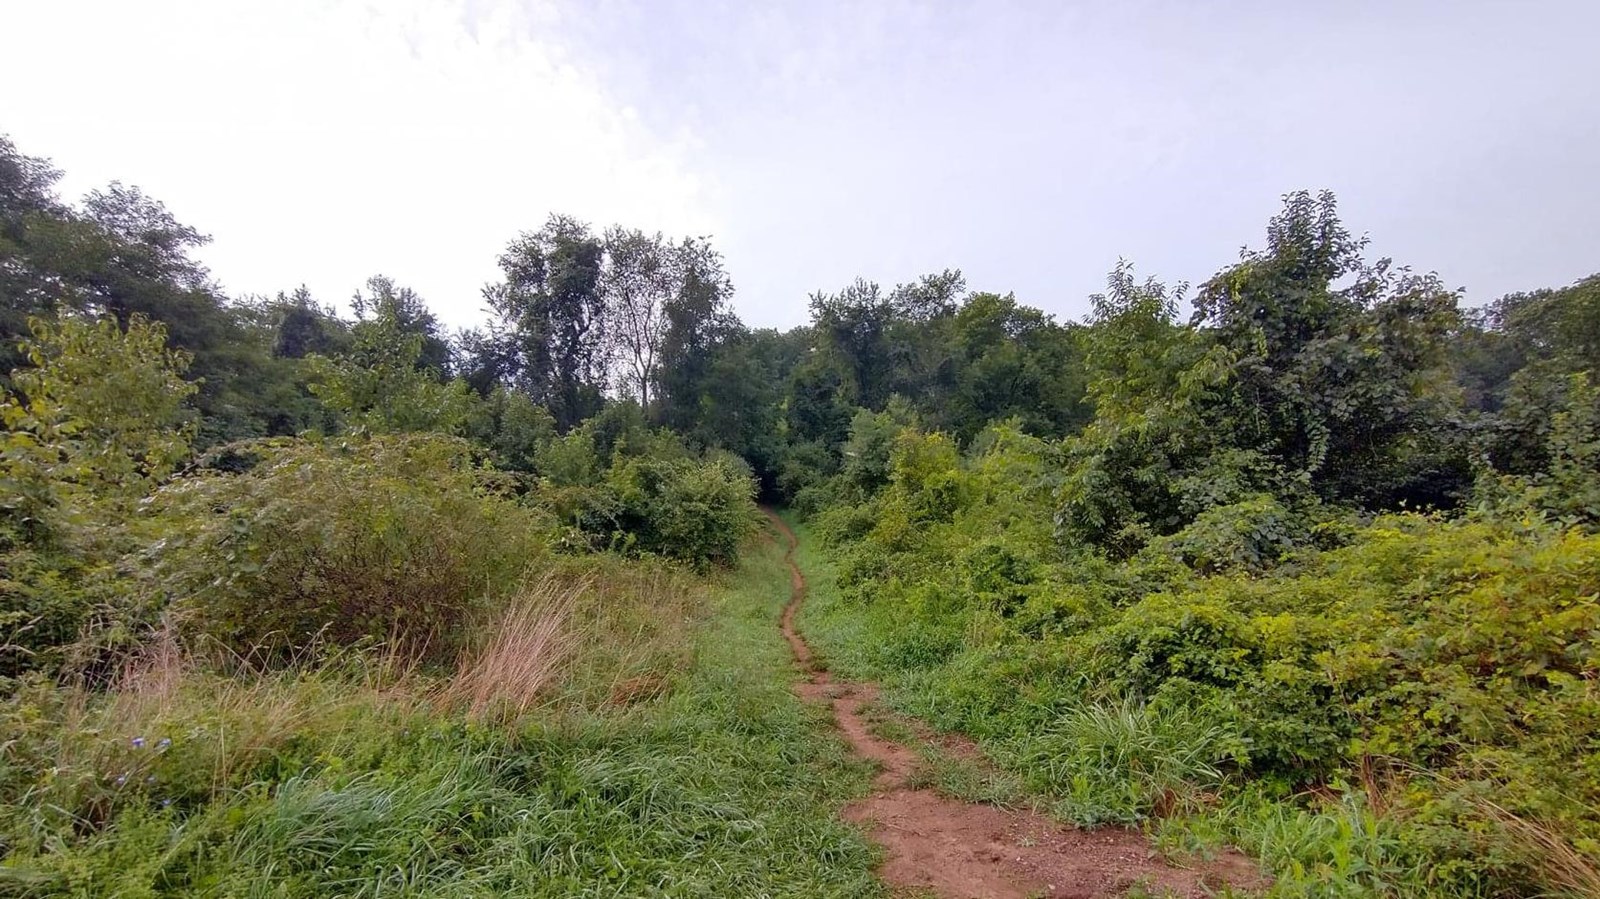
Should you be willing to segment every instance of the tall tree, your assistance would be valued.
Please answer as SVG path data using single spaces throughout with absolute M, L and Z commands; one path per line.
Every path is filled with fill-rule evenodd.
M 368 279 L 365 294 L 359 291 L 352 297 L 352 307 L 358 319 L 357 332 L 365 324 L 381 320 L 385 327 L 392 327 L 401 334 L 418 336 L 420 349 L 414 363 L 419 370 L 430 371 L 442 381 L 452 373 L 451 348 L 434 314 L 429 310 L 425 301 L 410 288 L 398 285 L 392 278 L 378 274 Z
M 52 192 L 57 173 L 44 161 L 22 156 L 10 142 L 0 138 L 0 368 L 8 371 L 27 362 L 15 349 L 30 316 L 54 317 L 57 307 L 92 316 L 110 314 L 124 329 L 139 314 L 163 324 L 169 346 L 187 352 L 192 359 L 187 375 L 200 386 L 194 402 L 202 414 L 197 442 L 204 445 L 245 436 L 294 432 L 302 422 L 298 415 L 281 415 L 280 400 L 298 395 L 289 366 L 275 365 L 255 310 L 226 300 L 191 253 L 208 240 L 194 228 L 180 222 L 164 205 L 135 188 L 114 183 L 87 196 L 79 209 L 60 202 Z
M 914 282 L 897 285 L 888 298 L 892 315 L 888 327 L 887 344 L 890 354 L 890 391 L 915 400 L 928 410 L 947 404 L 954 388 L 955 366 L 952 341 L 955 316 L 967 292 L 966 277 L 958 270 L 948 269 L 938 273 L 924 275 Z
M 713 370 L 721 348 L 744 333 L 743 327 L 727 307 L 733 290 L 720 255 L 705 240 L 688 238 L 675 248 L 674 263 L 678 272 L 674 291 L 664 304 L 665 327 L 662 337 L 660 377 L 661 421 L 685 433 L 694 433 L 704 420 L 707 397 L 724 385 L 713 381 Z
M 603 324 L 606 311 L 600 284 L 604 246 L 585 224 L 567 216 L 552 215 L 540 230 L 521 234 L 498 259 L 505 279 L 485 289 L 485 297 L 498 320 L 506 376 L 549 409 L 563 432 L 597 411 L 604 401 L 606 346 Z
M 817 292 L 810 297 L 810 305 L 820 358 L 818 364 L 835 366 L 847 403 L 875 409 L 882 408 L 892 390 L 895 354 L 891 351 L 890 330 L 896 318 L 895 305 L 876 283 L 859 278 L 838 292 L 831 294 Z
M 1493 302 L 1461 335 L 1452 348 L 1459 378 L 1484 415 L 1475 423 L 1480 433 L 1480 448 L 1497 470 L 1522 476 L 1548 470 L 1558 417 L 1584 414 L 1576 409 L 1591 392 L 1575 391 L 1572 375 L 1584 375 L 1590 385 L 1600 382 L 1600 275 L 1592 275 L 1564 288 L 1512 294 Z M 1600 408 L 1586 414 L 1600 414 Z
M 605 260 L 601 282 L 609 319 L 608 332 L 620 367 L 619 386 L 623 393 L 633 397 L 647 416 L 651 413 L 653 393 L 658 380 L 663 344 L 668 326 L 666 306 L 676 292 L 680 275 L 675 249 L 659 232 L 648 234 L 638 230 L 613 227 L 606 231 L 604 238 Z
M 1039 310 L 1019 304 L 1013 296 L 981 293 L 973 295 L 953 317 L 949 330 L 949 384 L 940 403 L 925 406 L 929 419 L 953 430 L 961 440 L 969 440 L 991 422 L 1016 418 L 1025 432 L 1046 437 L 1059 437 L 1079 430 L 1093 414 L 1085 395 L 1085 371 L 1075 334 Z
M 60 299 L 48 277 L 39 272 L 32 258 L 30 232 L 39 222 L 65 219 L 69 212 L 56 197 L 54 186 L 61 173 L 46 161 L 22 154 L 8 137 L 0 134 L 0 387 L 13 369 L 27 361 L 19 342 L 29 334 L 28 320 L 31 315 L 49 314 Z
M 1205 328 L 1231 354 L 1230 383 L 1222 398 L 1226 428 L 1238 445 L 1264 450 L 1287 471 L 1314 477 L 1324 498 L 1381 507 L 1400 501 L 1451 505 L 1464 487 L 1465 458 L 1459 434 L 1449 423 L 1460 407 L 1445 353 L 1449 336 L 1460 322 L 1456 295 L 1431 275 L 1416 275 L 1382 260 L 1370 265 L 1360 256 L 1366 241 L 1352 237 L 1339 220 L 1333 195 L 1288 194 L 1283 211 L 1269 223 L 1265 251 L 1249 251 L 1203 286 L 1196 297 L 1195 324 Z
M 273 355 L 280 358 L 299 359 L 312 354 L 331 355 L 347 348 L 350 337 L 347 325 L 341 321 L 331 308 L 319 305 L 303 284 L 287 296 L 280 292 L 275 300 L 267 304 L 266 312 L 273 327 Z
M 402 320 L 398 306 L 384 303 L 374 311 L 368 310 L 355 328 L 351 348 L 335 357 L 310 356 L 309 361 L 313 374 L 312 391 L 350 427 L 375 432 L 438 431 L 458 434 L 466 430 L 477 398 L 462 379 L 446 381 L 424 360 L 426 334 Z

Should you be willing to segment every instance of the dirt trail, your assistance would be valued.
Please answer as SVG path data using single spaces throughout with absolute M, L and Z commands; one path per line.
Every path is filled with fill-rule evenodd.
M 806 677 L 795 690 L 808 701 L 830 704 L 838 727 L 856 752 L 881 767 L 871 795 L 846 807 L 844 817 L 865 827 L 871 838 L 886 850 L 887 859 L 878 873 L 895 891 L 926 891 L 951 899 L 1024 899 L 1031 897 L 1114 897 L 1142 884 L 1154 895 L 1212 896 L 1225 884 L 1247 889 L 1261 885 L 1260 876 L 1244 856 L 1229 852 L 1195 869 L 1174 868 L 1160 860 L 1140 833 L 1111 827 L 1089 831 L 1067 827 L 1036 813 L 964 802 L 908 785 L 921 760 L 912 749 L 874 734 L 864 712 L 877 699 L 873 685 L 836 680 L 814 663 L 813 654 L 795 627 L 794 618 L 805 598 L 806 582 L 793 558 L 798 538 L 773 512 L 763 510 L 787 542 L 786 562 L 791 575 L 791 597 L 781 617 L 782 631 Z

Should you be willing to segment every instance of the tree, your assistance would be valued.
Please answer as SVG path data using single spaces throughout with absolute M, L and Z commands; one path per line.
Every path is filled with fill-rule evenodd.
M 59 308 L 88 316 L 110 315 L 124 328 L 138 315 L 164 324 L 169 346 L 188 353 L 193 360 L 186 374 L 200 387 L 193 401 L 201 414 L 196 440 L 203 445 L 254 435 L 292 433 L 306 423 L 294 367 L 276 363 L 262 338 L 265 325 L 255 307 L 227 302 L 191 253 L 207 241 L 199 231 L 178 221 L 164 205 L 135 188 L 116 183 L 86 196 L 79 210 L 59 201 L 52 189 L 58 173 L 45 162 L 20 155 L 9 141 L 0 140 L 0 373 L 28 364 L 15 345 L 27 336 L 29 317 L 53 317 Z M 285 415 L 284 403 L 297 408 Z
M 433 431 L 458 434 L 468 428 L 475 398 L 467 384 L 459 379 L 442 382 L 437 370 L 423 366 L 426 335 L 414 327 L 408 330 L 397 316 L 397 307 L 386 306 L 357 325 L 351 350 L 335 358 L 310 356 L 313 375 L 311 391 L 353 428 L 378 433 Z
M 506 376 L 549 409 L 563 432 L 601 408 L 605 383 L 606 344 L 603 323 L 606 311 L 600 284 L 604 247 L 585 224 L 566 216 L 552 215 L 539 231 L 525 233 L 511 243 L 498 260 L 505 280 L 485 289 L 485 297 L 498 319 Z
M 1201 410 L 1225 377 L 1222 361 L 1208 351 L 1203 336 L 1177 322 L 1177 304 L 1184 287 L 1170 288 L 1153 278 L 1138 282 L 1130 265 L 1121 260 L 1108 277 L 1107 291 L 1091 298 L 1093 311 L 1081 342 L 1094 418 L 1082 432 L 1069 438 L 1064 445 L 1067 462 L 1058 496 L 1057 531 L 1071 543 L 1089 544 L 1118 557 L 1138 551 L 1150 537 L 1177 532 L 1210 503 L 1228 503 L 1258 486 L 1230 470 L 1216 473 L 1209 460 L 1218 459 L 1254 475 L 1246 462 L 1222 452 L 1217 443 L 1227 438 L 1205 427 Z M 1197 480 L 1208 482 L 1196 491 L 1186 478 L 1195 471 L 1208 473 Z
M 786 401 L 786 427 L 792 443 L 816 443 L 834 452 L 845 441 L 856 405 L 851 400 L 852 388 L 837 366 L 814 350 L 791 372 Z
M 1314 478 L 1323 498 L 1381 509 L 1401 503 L 1453 506 L 1467 485 L 1463 435 L 1449 423 L 1460 407 L 1445 353 L 1448 337 L 1459 325 L 1456 296 L 1434 277 L 1393 268 L 1387 259 L 1368 265 L 1360 256 L 1366 241 L 1353 238 L 1339 220 L 1333 195 L 1288 194 L 1283 211 L 1269 223 L 1266 251 L 1244 251 L 1240 262 L 1215 275 L 1197 294 L 1194 321 L 1232 355 L 1228 386 L 1214 412 L 1213 429 L 1231 435 L 1235 445 L 1267 452 L 1287 471 Z
M 67 211 L 54 194 L 54 186 L 61 173 L 44 160 L 21 154 L 9 138 L 0 134 L 0 384 L 12 369 L 27 361 L 17 342 L 28 334 L 27 322 L 30 316 L 50 313 L 59 298 L 35 269 L 31 259 L 29 233 L 36 220 L 65 218 Z
M 651 409 L 652 392 L 658 379 L 661 353 L 668 323 L 665 307 L 676 292 L 679 276 L 674 247 L 658 232 L 650 236 L 641 231 L 612 227 L 604 234 L 605 260 L 601 283 L 609 318 L 607 331 L 622 369 L 619 384 L 624 394 L 633 396 L 647 415 Z
M 772 488 L 782 454 L 780 431 L 782 386 L 797 357 L 794 340 L 773 330 L 747 331 L 732 318 L 707 351 L 693 406 L 686 409 L 694 414 L 681 424 L 672 425 L 698 446 L 722 448 L 747 459 L 766 488 Z
M 955 386 L 955 361 L 952 343 L 954 318 L 967 290 L 965 278 L 959 270 L 948 269 L 936 274 L 925 274 L 914 282 L 897 285 L 887 298 L 893 314 L 886 333 L 892 371 L 890 393 L 915 398 L 926 409 L 933 410 L 947 405 Z
M 1585 375 L 1592 385 L 1600 368 L 1600 275 L 1592 275 L 1564 288 L 1512 294 L 1492 303 L 1452 347 L 1464 386 L 1477 400 L 1476 407 L 1486 413 L 1477 421 L 1481 452 L 1496 471 L 1519 475 L 1531 475 L 1549 470 L 1556 460 L 1551 450 L 1556 418 L 1572 414 L 1593 391 L 1574 393 L 1574 375 Z
M 331 355 L 347 349 L 351 338 L 348 327 L 331 309 L 317 304 L 303 284 L 287 296 L 279 292 L 276 299 L 267 305 L 266 312 L 272 322 L 274 333 L 272 350 L 275 357 L 299 360 L 309 355 Z
M 814 293 L 810 298 L 814 332 L 817 338 L 818 365 L 834 366 L 847 403 L 874 409 L 882 408 L 893 389 L 894 355 L 890 340 L 890 329 L 896 317 L 896 308 L 890 297 L 885 296 L 877 283 L 859 278 L 835 294 Z
M 1055 438 L 1081 429 L 1093 412 L 1086 399 L 1084 367 L 1074 333 L 1037 309 L 1021 305 L 1010 295 L 979 293 L 972 296 L 953 317 L 949 327 L 949 385 L 941 402 L 924 405 L 931 419 L 950 429 L 965 442 L 993 422 L 1015 418 L 1026 433 Z
M 496 386 L 479 407 L 469 430 L 469 436 L 490 449 L 498 469 L 529 473 L 536 470 L 538 456 L 542 449 L 556 434 L 555 423 L 549 412 L 535 403 L 525 393 Z
M 741 322 L 726 308 L 733 291 L 720 255 L 706 241 L 688 238 L 676 247 L 675 263 L 679 272 L 673 294 L 663 304 L 665 324 L 661 348 L 659 420 L 687 435 L 704 430 L 707 402 L 715 402 L 710 396 L 729 388 L 736 390 L 758 387 L 751 384 L 728 384 L 713 371 L 721 357 L 738 352 L 729 346 L 746 332 Z M 732 446 L 702 432 L 700 438 L 715 445 Z M 732 371 L 727 372 L 728 377 L 739 377 Z M 768 386 L 778 382 L 768 379 Z
M 5 460 L 35 470 L 38 477 L 96 494 L 142 495 L 151 483 L 165 479 L 190 452 L 194 426 L 187 402 L 197 388 L 180 377 L 190 362 L 187 354 L 167 349 L 164 327 L 135 315 L 124 331 L 114 319 L 67 314 L 52 320 L 33 318 L 33 338 L 24 344 L 31 366 L 12 373 L 16 391 L 0 407 L 10 449 Z M 7 468 L 7 482 L 19 477 L 20 468 Z
M 357 318 L 355 329 L 358 333 L 367 323 L 380 320 L 402 334 L 417 336 L 420 340 L 420 349 L 414 361 L 419 369 L 431 372 L 442 381 L 451 375 L 451 349 L 433 313 L 429 310 L 425 301 L 410 288 L 397 285 L 393 279 L 378 274 L 367 281 L 367 294 L 357 292 L 352 299 L 352 306 Z

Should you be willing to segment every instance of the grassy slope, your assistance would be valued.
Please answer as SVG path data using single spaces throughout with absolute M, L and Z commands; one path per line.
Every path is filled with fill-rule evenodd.
M 665 697 L 631 706 L 552 714 L 514 732 L 471 725 L 415 702 L 344 704 L 274 745 L 264 760 L 223 789 L 182 791 L 184 750 L 204 739 L 199 724 L 171 721 L 172 744 L 156 759 L 151 744 L 129 751 L 127 735 L 72 735 L 73 740 L 121 741 L 120 757 L 148 758 L 135 773 L 145 792 L 116 799 L 102 823 L 86 829 L 54 815 L 38 789 L 6 807 L 0 895 L 154 896 L 875 896 L 881 892 L 870 871 L 874 856 L 862 838 L 835 818 L 840 803 L 866 789 L 868 772 L 851 761 L 819 715 L 790 694 L 791 667 L 775 624 L 789 586 L 778 548 L 765 542 L 712 592 L 713 611 L 696 631 L 694 660 Z M 9 709 L 5 729 L 41 749 L 66 745 L 55 723 L 22 707 Z M 249 705 L 266 705 L 269 694 L 292 706 L 302 691 L 351 692 L 322 677 L 264 688 Z M 13 777 L 27 760 L 13 752 L 0 762 Z M 216 702 L 202 691 L 195 715 L 214 714 Z

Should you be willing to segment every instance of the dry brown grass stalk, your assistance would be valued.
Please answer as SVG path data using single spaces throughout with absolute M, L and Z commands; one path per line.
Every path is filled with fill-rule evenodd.
M 1397 767 L 1408 768 L 1412 774 L 1432 779 L 1446 788 L 1460 793 L 1481 816 L 1497 825 L 1501 833 L 1525 853 L 1532 862 L 1538 881 L 1551 890 L 1549 896 L 1600 897 L 1600 858 L 1579 848 L 1554 825 L 1519 814 L 1469 789 L 1469 783 L 1457 777 L 1396 763 Z M 1503 785 L 1504 781 L 1492 765 L 1480 762 L 1474 770 L 1486 782 Z
M 123 664 L 115 686 L 116 694 L 130 703 L 136 703 L 143 707 L 146 715 L 164 715 L 169 712 L 185 678 L 193 670 L 192 657 L 180 642 L 175 628 L 171 621 L 163 621 L 162 625 L 141 648 Z
M 454 674 L 441 693 L 445 704 L 464 709 L 473 720 L 517 720 L 541 702 L 548 687 L 555 683 L 583 637 L 572 625 L 573 612 L 578 599 L 589 587 L 587 580 L 574 583 L 547 576 L 522 588 L 489 629 L 487 638 L 481 646 L 462 654 Z
M 1561 894 L 1576 897 L 1600 897 L 1600 860 L 1579 850 L 1557 830 L 1536 820 L 1523 817 L 1487 799 L 1479 798 L 1473 802 L 1502 828 L 1504 832 L 1538 859 L 1540 879 Z
M 74 749 L 97 756 L 90 764 L 111 770 L 130 752 L 124 742 L 130 736 L 146 736 L 152 744 L 176 720 L 197 719 L 209 722 L 206 750 L 197 755 L 209 764 L 212 783 L 218 788 L 301 731 L 330 728 L 360 709 L 385 708 L 401 711 L 418 703 L 417 657 L 394 645 L 359 657 L 350 668 L 355 679 L 304 677 L 317 672 L 324 646 L 304 648 L 288 668 L 276 669 L 267 662 L 272 656 L 264 651 L 235 651 L 217 642 L 198 647 L 181 639 L 171 622 L 167 622 L 123 662 L 110 690 L 94 701 L 95 694 L 80 686 L 71 705 L 82 719 L 77 729 L 121 735 L 120 742 L 84 741 Z

